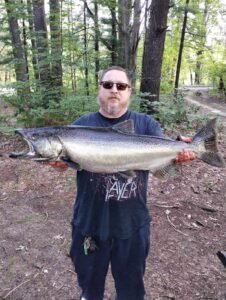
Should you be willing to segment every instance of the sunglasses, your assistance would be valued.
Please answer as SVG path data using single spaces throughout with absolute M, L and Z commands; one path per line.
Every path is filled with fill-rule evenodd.
M 115 84 L 117 89 L 117 90 L 122 91 L 126 90 L 126 88 L 130 88 L 130 85 L 126 83 L 116 83 L 109 81 L 103 81 L 99 83 L 101 84 L 99 85 L 102 85 L 104 89 L 112 89 Z

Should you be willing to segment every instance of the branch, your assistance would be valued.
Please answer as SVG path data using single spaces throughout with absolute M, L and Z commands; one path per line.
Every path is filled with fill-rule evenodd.
M 4 296 L 3 297 L 4 300 L 9 296 L 17 289 L 23 285 L 31 281 L 32 279 L 27 279 L 27 280 L 21 283 L 15 287 L 11 290 Z M 34 279 L 41 273 L 39 272 L 37 273 L 33 276 L 33 279 Z
M 188 31 L 185 32 L 189 34 L 190 34 L 190 35 L 199 37 L 204 38 L 206 38 L 206 35 L 202 35 L 193 33 Z

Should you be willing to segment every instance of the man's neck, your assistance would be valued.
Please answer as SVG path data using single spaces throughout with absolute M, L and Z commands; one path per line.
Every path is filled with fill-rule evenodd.
M 111 119 L 117 119 L 124 115 L 128 110 L 128 108 L 124 111 L 119 112 L 121 113 L 115 114 L 108 114 L 108 113 L 104 111 L 100 108 L 99 111 L 100 114 L 105 117 Z

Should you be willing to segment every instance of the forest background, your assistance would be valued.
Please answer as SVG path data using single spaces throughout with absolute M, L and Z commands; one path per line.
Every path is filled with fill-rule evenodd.
M 18 120 L 25 126 L 37 126 L 59 124 L 68 124 L 81 115 L 85 113 L 97 110 L 96 93 L 99 84 L 98 77 L 101 71 L 111 65 L 119 65 L 126 68 L 132 77 L 133 87 L 133 95 L 132 108 L 149 113 L 155 113 L 163 125 L 181 121 L 186 118 L 184 98 L 179 92 L 182 85 L 208 85 L 215 88 L 211 91 L 223 99 L 226 95 L 226 3 L 222 0 L 79 0 L 75 1 L 69 0 L 4 0 L 0 0 L 0 47 L 1 51 L 0 64 L 0 82 L 2 91 L 7 86 L 7 94 L 3 98 L 15 107 Z M 9 88 L 14 92 L 9 95 Z

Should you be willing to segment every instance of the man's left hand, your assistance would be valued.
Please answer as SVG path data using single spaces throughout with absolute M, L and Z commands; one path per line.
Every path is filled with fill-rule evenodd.
M 196 158 L 195 153 L 189 150 L 187 150 L 183 149 L 178 155 L 176 159 L 176 163 L 181 163 L 187 161 L 194 160 Z M 192 141 L 192 137 L 187 137 L 179 135 L 176 139 L 187 143 L 191 143 Z
M 181 163 L 187 161 L 194 160 L 196 157 L 194 153 L 195 152 L 191 152 L 193 151 L 183 149 L 178 155 L 176 158 L 176 163 Z

